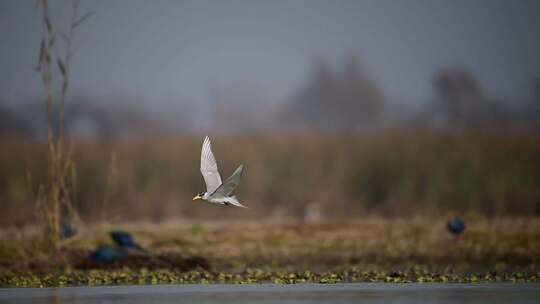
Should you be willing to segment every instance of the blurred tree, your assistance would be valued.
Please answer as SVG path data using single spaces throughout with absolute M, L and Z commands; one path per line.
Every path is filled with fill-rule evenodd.
M 320 61 L 314 67 L 311 78 L 307 85 L 298 92 L 284 109 L 281 118 L 287 126 L 321 129 L 329 131 L 371 129 L 376 128 L 380 121 L 385 101 L 378 87 L 367 77 L 367 73 L 361 69 L 360 65 L 355 57 L 350 57 L 346 63 L 344 70 L 340 73 L 336 72 L 326 61 Z
M 525 116 L 525 122 L 529 128 L 536 131 L 540 130 L 540 78 L 535 83 L 533 88 L 534 92 L 533 93 L 533 97 L 529 104 L 525 109 L 524 118 Z
M 243 133 L 249 133 L 271 128 L 274 109 L 270 104 L 266 89 L 254 82 L 249 81 L 245 81 L 236 84 L 218 88 L 213 88 L 213 103 L 212 112 L 213 118 L 211 122 L 213 129 L 226 132 Z
M 535 88 L 535 96 L 536 102 L 539 106 L 540 104 L 540 79 L 536 81 Z
M 454 130 L 491 130 L 495 129 L 499 130 L 518 127 L 521 125 L 520 118 L 516 109 L 511 108 L 506 100 L 486 96 L 483 91 L 476 77 L 467 69 L 463 67 L 455 66 L 441 69 L 435 76 L 434 83 L 436 94 L 435 106 L 432 108 L 431 115 L 435 115 L 435 119 L 442 118 L 442 126 Z
M 117 100 L 111 103 L 98 102 L 84 98 L 76 98 L 70 105 L 66 107 L 66 128 L 73 137 L 93 138 L 106 141 L 123 136 L 137 135 L 138 136 L 152 134 L 166 134 L 168 129 L 167 122 L 160 117 L 155 117 L 145 109 L 133 102 L 122 100 Z
M 64 123 L 66 131 L 72 138 L 96 139 L 106 141 L 125 136 L 157 134 L 166 135 L 173 131 L 177 133 L 188 129 L 189 119 L 181 109 L 174 109 L 166 113 L 155 113 L 141 106 L 140 102 L 119 98 L 112 100 L 82 97 L 74 97 L 70 103 L 65 105 L 65 116 Z M 10 106 L 0 104 L 0 136 L 14 136 L 22 138 L 46 138 L 47 134 L 42 127 L 46 122 L 43 116 L 44 107 L 33 100 Z M 52 131 L 59 132 L 60 118 L 58 112 L 59 105 L 52 105 Z
M 345 111 L 342 113 L 347 120 L 354 123 L 348 127 L 354 127 L 369 128 L 378 123 L 381 117 L 385 103 L 384 98 L 381 92 L 374 82 L 370 80 L 362 70 L 356 56 L 350 57 L 345 66 L 345 70 L 342 83 L 343 99 L 343 106 L 340 108 Z
M 436 74 L 434 83 L 437 97 L 441 107 L 442 112 L 450 126 L 456 128 L 466 128 L 474 126 L 480 123 L 482 107 L 485 107 L 485 99 L 479 84 L 475 76 L 467 69 L 463 67 L 449 67 L 441 70 Z
M 0 136 L 7 136 L 28 137 L 32 135 L 32 126 L 28 120 L 24 117 L 12 109 L 11 109 L 0 104 Z

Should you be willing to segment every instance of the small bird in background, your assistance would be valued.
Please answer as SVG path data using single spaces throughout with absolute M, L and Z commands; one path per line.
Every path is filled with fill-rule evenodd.
M 209 137 L 206 136 L 202 145 L 200 169 L 206 184 L 206 192 L 199 192 L 192 200 L 196 200 L 200 199 L 210 203 L 225 205 L 231 205 L 244 208 L 247 208 L 239 202 L 237 198 L 233 195 L 231 196 L 232 192 L 238 187 L 243 169 L 243 165 L 240 165 L 226 181 L 222 183 L 221 177 L 218 171 L 218 168 L 216 160 L 211 149 L 211 143 Z
M 89 255 L 90 259 L 100 263 L 106 263 L 108 264 L 120 261 L 127 256 L 127 251 L 124 249 L 109 245 L 102 245 Z
M 77 235 L 78 232 L 76 228 L 75 228 L 68 222 L 63 222 L 61 228 L 61 238 L 63 239 L 67 239 Z
M 453 217 L 447 224 L 447 230 L 458 238 L 462 234 L 466 227 L 465 223 L 462 219 L 458 217 Z
M 122 231 L 114 231 L 110 232 L 110 234 L 111 239 L 112 238 L 116 245 L 117 245 L 121 248 L 127 250 L 135 250 L 140 251 L 145 253 L 148 251 L 147 250 L 143 248 L 143 247 L 136 243 L 133 237 L 130 233 Z

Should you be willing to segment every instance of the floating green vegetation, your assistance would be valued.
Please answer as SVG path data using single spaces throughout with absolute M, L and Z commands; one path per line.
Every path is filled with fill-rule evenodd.
M 492 272 L 469 274 L 439 273 L 426 271 L 419 268 L 415 270 L 389 272 L 385 271 L 363 271 L 357 268 L 350 268 L 345 270 L 318 272 L 308 270 L 300 271 L 265 271 L 261 269 L 249 269 L 241 273 L 227 272 L 213 272 L 198 270 L 184 272 L 162 269 L 150 271 L 144 268 L 136 270 L 126 268 L 118 270 L 106 270 L 70 271 L 39 275 L 34 274 L 4 275 L 0 276 L 0 287 L 51 287 L 113 285 L 134 284 L 138 285 L 153 284 L 212 284 L 221 283 L 244 284 L 263 283 L 286 284 L 313 283 L 331 284 L 338 283 L 373 282 L 402 283 L 479 283 L 502 282 L 540 282 L 540 272 L 516 272 L 504 273 Z

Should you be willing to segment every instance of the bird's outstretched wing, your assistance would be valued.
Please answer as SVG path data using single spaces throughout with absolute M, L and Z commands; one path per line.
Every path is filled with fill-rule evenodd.
M 222 197 L 228 197 L 238 186 L 239 185 L 243 169 L 243 165 L 240 165 L 227 180 L 218 187 L 211 195 L 211 196 Z
M 211 144 L 210 140 L 208 136 L 206 136 L 203 143 L 202 147 L 201 156 L 201 162 L 200 169 L 204 179 L 208 193 L 213 193 L 222 183 L 217 164 L 216 160 L 211 149 Z

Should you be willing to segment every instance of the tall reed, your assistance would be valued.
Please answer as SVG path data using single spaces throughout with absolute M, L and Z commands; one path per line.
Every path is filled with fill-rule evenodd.
M 45 183 L 39 186 L 36 198 L 36 209 L 39 216 L 45 221 L 46 229 L 46 239 L 52 248 L 58 248 L 60 241 L 62 221 L 78 221 L 79 217 L 73 203 L 74 193 L 76 186 L 76 167 L 72 157 L 72 146 L 67 144 L 64 128 L 64 111 L 70 83 L 70 65 L 73 54 L 72 45 L 74 30 L 93 14 L 89 12 L 81 17 L 78 16 L 79 1 L 74 1 L 72 15 L 67 33 L 53 27 L 53 22 L 49 12 L 48 0 L 40 0 L 38 4 L 42 12 L 42 18 L 41 22 L 42 32 L 38 64 L 34 70 L 40 73 L 44 89 L 46 107 L 47 125 L 47 175 Z M 54 65 L 55 61 L 61 76 L 62 87 L 59 98 L 60 104 L 55 108 L 54 76 Z M 55 49 L 58 36 L 64 43 L 64 51 L 63 55 Z M 58 117 L 58 125 L 55 124 L 55 117 Z

